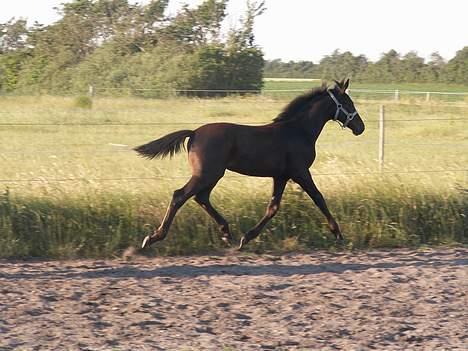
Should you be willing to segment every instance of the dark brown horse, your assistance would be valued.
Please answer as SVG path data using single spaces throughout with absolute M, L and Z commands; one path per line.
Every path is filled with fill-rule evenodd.
M 192 176 L 186 185 L 174 192 L 172 199 L 160 227 L 151 235 L 144 239 L 142 247 L 147 247 L 153 243 L 164 239 L 179 208 L 190 198 L 194 196 L 195 200 L 218 224 L 222 233 L 222 239 L 229 244 L 232 238 L 227 221 L 214 209 L 209 200 L 210 193 L 225 173 L 226 169 L 246 175 L 273 178 L 273 191 L 271 200 L 263 218 L 241 238 L 239 249 L 257 236 L 278 210 L 284 189 L 288 180 L 292 180 L 302 187 L 326 217 L 331 231 L 339 241 L 343 239 L 339 226 L 329 211 L 322 195 L 313 182 L 309 169 L 316 156 L 315 143 L 326 123 L 331 119 L 340 122 L 343 128 L 349 128 L 356 135 L 363 133 L 365 127 L 350 98 L 346 93 L 350 80 L 338 82 L 332 89 L 322 86 L 294 99 L 285 108 L 270 124 L 259 126 L 250 126 L 227 123 L 215 123 L 204 125 L 193 131 L 183 130 L 172 133 L 135 149 L 141 155 L 148 158 L 171 156 L 181 150 L 185 139 L 190 138 L 187 145 L 188 159 L 192 169 Z

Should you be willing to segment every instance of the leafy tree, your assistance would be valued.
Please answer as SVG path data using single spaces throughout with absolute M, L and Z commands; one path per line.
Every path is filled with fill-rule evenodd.
M 411 82 L 418 82 L 422 80 L 422 72 L 425 66 L 424 59 L 418 56 L 416 52 L 412 51 L 403 56 L 399 63 L 400 68 L 399 71 L 401 72 L 400 81 Z
M 23 51 L 16 51 L 5 54 L 0 54 L 0 91 L 11 92 L 15 90 L 17 86 L 19 73 L 21 72 L 23 62 L 27 59 L 27 53 Z
M 12 18 L 6 23 L 0 25 L 0 53 L 2 54 L 14 51 L 25 49 L 27 41 L 28 35 L 27 21 L 24 19 L 18 19 Z
M 263 53 L 259 47 L 255 45 L 254 28 L 254 24 L 255 18 L 261 15 L 265 12 L 265 1 L 258 2 L 252 1 L 248 1 L 246 14 L 241 24 L 241 30 L 231 30 L 229 36 L 226 47 L 228 59 L 227 64 L 228 69 L 226 78 L 229 83 L 229 89 L 252 90 L 260 91 L 263 85 L 263 70 L 264 64 Z
M 227 75 L 227 79 L 229 83 L 228 89 L 239 90 L 251 90 L 260 92 L 263 86 L 263 69 L 264 63 L 262 51 L 259 48 L 251 47 L 236 51 L 231 51 L 229 55 Z
M 60 94 L 83 91 L 91 84 L 104 88 L 124 89 L 145 96 L 161 96 L 158 91 L 149 94 L 149 90 L 135 90 L 136 87 L 170 90 L 176 89 L 223 90 L 260 90 L 262 86 L 262 76 L 335 79 L 346 76 L 358 81 L 391 83 L 398 82 L 439 81 L 468 84 L 468 47 L 462 48 L 453 59 L 446 63 L 438 53 L 434 53 L 426 64 L 414 51 L 401 55 L 393 49 L 384 53 L 376 63 L 369 62 L 365 56 L 336 50 L 316 64 L 310 61 L 286 62 L 279 60 L 264 62 L 262 50 L 255 44 L 254 27 L 255 19 L 265 11 L 265 1 L 247 1 L 247 10 L 238 28 L 232 29 L 224 39 L 221 29 L 227 14 L 226 9 L 229 0 L 205 0 L 197 7 L 191 8 L 186 4 L 175 16 L 169 17 L 165 13 L 170 0 L 153 0 L 145 4 L 131 3 L 127 0 L 73 0 L 62 5 L 60 12 L 61 18 L 51 25 L 43 26 L 37 23 L 29 28 L 25 19 L 13 19 L 0 25 L 0 91 L 36 92 L 41 91 Z
M 381 58 L 375 64 L 370 67 L 368 74 L 368 78 L 377 82 L 387 82 L 391 83 L 399 81 L 401 77 L 400 66 L 400 54 L 392 49 L 386 53 L 382 54 Z
M 28 34 L 27 21 L 24 19 L 18 19 L 12 18 L 7 22 L 0 25 L 0 90 L 8 92 L 13 91 L 16 87 L 18 79 L 18 75 L 21 70 L 23 62 L 27 59 L 27 42 Z
M 279 58 L 274 60 L 265 62 L 264 73 L 266 77 L 277 78 L 313 78 L 320 77 L 319 66 L 310 61 L 302 61 L 296 62 L 292 61 L 286 62 L 282 62 Z
M 456 56 L 449 61 L 444 68 L 443 80 L 446 82 L 463 84 L 468 85 L 468 46 L 466 46 L 462 49 L 457 51 Z
M 264 63 L 262 51 L 255 46 L 253 38 L 253 24 L 254 18 L 263 12 L 263 3 L 258 4 L 249 2 L 246 16 L 239 30 L 232 30 L 229 34 L 227 42 L 222 42 L 220 36 L 221 23 L 224 18 L 227 1 L 219 1 L 209 0 L 202 4 L 199 8 L 191 10 L 184 6 L 182 13 L 175 17 L 174 22 L 162 30 L 161 36 L 167 51 L 171 47 L 168 43 L 176 43 L 171 46 L 177 48 L 173 54 L 174 59 L 168 57 L 168 61 L 175 60 L 176 64 L 165 72 L 178 72 L 178 79 L 174 79 L 174 75 L 165 75 L 169 80 L 163 79 L 165 86 L 170 86 L 180 89 L 194 90 L 190 95 L 205 96 L 218 96 L 226 94 L 225 90 L 260 90 L 263 84 L 262 73 Z M 209 93 L 205 90 L 216 90 Z M 179 54 L 175 54 L 176 50 Z
M 181 11 L 172 19 L 170 24 L 162 30 L 162 35 L 163 39 L 175 42 L 180 45 L 189 45 L 195 47 L 206 44 L 219 41 L 222 22 L 226 16 L 226 10 L 227 0 L 206 0 L 197 9 L 190 9 L 186 3 L 183 7 Z
M 430 55 L 430 59 L 428 63 L 424 66 L 421 73 L 421 77 L 423 81 L 430 82 L 440 81 L 442 77 L 442 72 L 446 64 L 446 63 L 442 56 L 437 52 L 435 52 Z
M 355 77 L 361 72 L 365 70 L 367 66 L 367 60 L 364 55 L 354 56 L 349 52 L 340 53 L 339 50 L 335 50 L 332 54 L 323 58 L 320 62 L 319 68 L 321 73 L 321 77 L 325 79 L 339 79 L 342 77 Z

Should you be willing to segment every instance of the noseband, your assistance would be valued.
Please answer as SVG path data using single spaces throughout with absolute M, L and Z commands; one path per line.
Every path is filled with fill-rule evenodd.
M 332 99 L 335 103 L 337 108 L 333 120 L 336 121 L 341 124 L 342 128 L 346 128 L 348 125 L 358 113 L 356 110 L 353 112 L 348 112 L 343 106 L 337 99 L 330 90 L 326 90 Z M 344 123 L 340 123 L 342 122 L 338 120 L 338 117 L 341 111 L 346 115 L 346 119 Z

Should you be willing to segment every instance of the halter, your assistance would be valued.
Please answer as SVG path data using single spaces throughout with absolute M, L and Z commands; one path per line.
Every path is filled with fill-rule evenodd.
M 354 112 L 348 112 L 332 93 L 331 90 L 327 90 L 328 93 L 332 99 L 335 103 L 337 108 L 333 120 L 336 121 L 341 124 L 341 125 L 343 129 L 347 127 L 350 121 L 354 120 L 352 119 L 359 113 L 355 110 Z M 346 119 L 344 123 L 340 123 L 342 122 L 338 120 L 338 117 L 341 110 L 346 115 Z

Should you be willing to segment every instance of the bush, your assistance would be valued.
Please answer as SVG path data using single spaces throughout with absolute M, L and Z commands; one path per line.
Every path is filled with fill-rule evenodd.
M 93 102 L 91 98 L 91 97 L 83 95 L 79 96 L 78 96 L 75 98 L 73 103 L 74 107 L 86 109 L 91 109 L 92 107 Z

